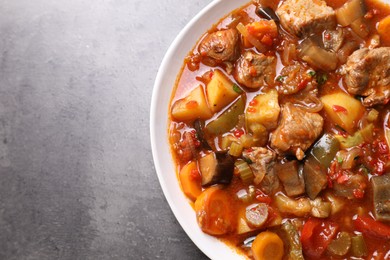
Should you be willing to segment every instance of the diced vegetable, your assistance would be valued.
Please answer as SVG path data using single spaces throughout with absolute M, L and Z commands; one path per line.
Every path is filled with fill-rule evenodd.
M 321 221 L 317 219 L 312 218 L 307 221 L 303 227 L 301 235 L 301 240 L 304 252 L 304 254 L 314 259 L 319 259 L 335 236 L 338 228 L 337 224 L 327 221 Z
M 333 184 L 333 188 L 334 192 L 335 195 L 344 197 L 350 199 L 358 198 L 362 198 L 364 195 L 365 189 L 367 186 L 367 177 L 364 176 L 360 174 L 353 174 L 347 171 L 344 171 L 342 175 L 341 174 Z M 356 194 L 361 193 L 358 195 Z
M 247 184 L 253 182 L 255 176 L 254 175 L 251 169 L 248 164 L 248 163 L 243 160 L 237 160 L 235 163 L 235 167 L 237 168 L 238 172 L 239 175 L 242 181 Z
M 386 175 L 372 177 L 371 180 L 373 190 L 374 198 L 374 208 L 375 218 L 380 221 L 390 221 L 390 175 L 386 173 Z
M 385 42 L 390 42 L 390 33 L 389 35 L 390 29 L 390 15 L 387 16 L 381 20 L 378 24 L 377 30 L 382 40 L 387 41 Z
M 231 203 L 231 199 L 229 195 L 226 191 L 222 189 L 218 186 L 214 186 L 207 189 L 199 196 L 195 202 L 195 208 L 197 220 L 198 223 L 203 232 L 212 235 L 221 235 L 229 233 L 234 231 L 236 227 L 236 214 Z M 214 205 L 218 205 L 217 207 Z
M 368 113 L 366 117 L 367 121 L 371 122 L 375 122 L 378 118 L 379 116 L 379 112 L 375 109 L 371 109 Z
M 237 234 L 241 235 L 244 234 L 251 232 L 252 232 L 258 229 L 258 228 L 250 226 L 249 225 L 247 221 L 245 216 L 246 214 L 246 208 L 242 208 L 244 209 L 239 210 L 238 215 L 237 232 Z
M 331 203 L 329 202 L 322 201 L 322 199 L 321 198 L 317 198 L 314 200 L 310 201 L 312 207 L 311 211 L 311 215 L 314 217 L 321 218 L 328 218 L 331 212 Z
M 302 246 L 300 241 L 300 237 L 298 232 L 294 225 L 290 221 L 286 221 L 282 226 L 282 230 L 284 230 L 287 235 L 287 240 L 289 243 L 289 248 L 288 259 L 293 260 L 304 260 L 303 254 L 302 251 Z
M 236 28 L 241 34 L 244 38 L 246 42 L 247 41 L 251 44 L 256 47 L 258 51 L 262 52 L 262 53 L 267 51 L 268 48 L 267 47 L 265 44 L 261 43 L 259 39 L 258 39 L 253 35 L 249 33 L 247 27 L 241 23 L 239 23 Z
M 228 153 L 220 151 L 210 153 L 203 157 L 199 161 L 199 168 L 201 173 L 202 179 L 202 186 L 206 187 L 215 184 L 229 184 L 232 178 L 234 169 L 234 161 L 232 157 Z
M 362 38 L 366 38 L 369 34 L 369 29 L 366 21 L 364 17 L 360 17 L 350 24 L 351 29 L 360 37 Z
M 305 39 L 299 46 L 300 51 L 298 56 L 304 61 L 314 68 L 321 69 L 325 71 L 330 71 L 335 70 L 337 66 L 338 60 L 337 54 L 333 52 L 327 51 L 316 44 L 310 39 Z
M 241 156 L 243 150 L 243 146 L 239 143 L 237 142 L 233 142 L 230 147 L 229 154 L 232 156 L 237 157 Z
M 172 115 L 175 120 L 182 121 L 191 121 L 199 118 L 202 119 L 208 119 L 212 117 L 212 113 L 208 105 L 204 94 L 203 87 L 200 85 L 194 89 L 190 92 L 188 96 L 175 102 L 172 107 Z
M 221 110 L 239 96 L 239 93 L 233 88 L 235 87 L 242 91 L 242 90 L 229 79 L 219 70 L 215 70 L 209 83 L 207 84 L 206 91 L 208 103 L 213 113 L 217 112 Z
M 324 134 L 320 139 L 320 140 L 316 142 L 310 152 L 310 153 L 324 168 L 328 168 L 330 165 L 336 154 L 339 150 L 340 148 L 340 144 L 339 142 L 333 135 L 329 134 Z
M 283 242 L 279 237 L 278 235 L 274 233 L 269 231 L 265 231 L 257 235 L 255 240 L 253 241 L 252 248 L 252 252 L 255 260 L 281 260 L 283 256 L 284 252 L 284 246 Z
M 259 204 L 254 204 L 247 207 L 246 210 L 245 217 L 249 226 L 251 226 L 257 228 L 261 227 L 264 225 L 268 218 L 268 208 L 267 204 L 263 203 L 257 203 Z
M 336 16 L 338 23 L 342 25 L 343 26 L 347 26 L 359 18 L 360 18 L 364 16 L 365 12 L 364 2 L 361 0 L 349 0 L 348 2 L 343 5 L 343 6 L 336 10 Z
M 280 111 L 280 108 L 278 100 L 278 94 L 276 90 L 272 89 L 269 92 L 255 96 L 251 102 L 250 102 L 248 107 L 246 111 L 246 124 L 250 130 L 252 125 L 260 124 L 264 126 L 267 130 L 271 130 L 277 127 L 278 120 Z
M 230 130 L 236 126 L 240 117 L 238 116 L 244 113 L 245 105 L 245 98 L 244 96 L 240 96 L 234 103 L 217 118 L 206 125 L 205 130 L 206 133 L 216 135 L 228 132 Z
M 331 203 L 331 215 L 333 215 L 341 211 L 343 208 L 345 204 L 345 202 L 343 199 L 333 195 L 332 193 L 328 192 L 325 194 L 325 198 Z
M 253 145 L 258 146 L 265 146 L 268 140 L 269 133 L 268 132 L 266 128 L 262 124 L 256 123 L 254 123 L 249 125 L 249 130 L 252 134 L 254 138 L 253 139 Z
M 236 194 L 238 199 L 245 203 L 248 203 L 254 200 L 256 196 L 256 188 L 252 185 L 250 185 L 247 190 L 245 189 L 243 189 L 237 192 L 237 194 Z
M 312 205 L 311 207 L 310 200 L 306 198 L 295 199 L 292 199 L 282 194 L 277 194 L 275 197 L 275 203 L 278 208 L 280 212 L 285 213 L 291 214 L 296 216 L 301 217 L 308 215 L 311 211 Z
M 179 177 L 180 181 L 183 191 L 187 197 L 194 201 L 195 201 L 197 197 L 201 194 L 202 190 L 201 185 L 201 177 L 199 172 L 197 168 L 197 165 L 195 161 L 193 161 L 184 166 L 181 170 L 179 174 Z
M 308 195 L 310 199 L 315 199 L 320 192 L 324 189 L 326 188 L 328 182 L 326 172 L 326 171 L 313 157 L 307 159 L 304 164 L 303 172 L 303 176 L 305 181 L 305 186 L 306 192 Z
M 341 148 L 345 149 L 360 145 L 366 141 L 371 141 L 373 137 L 373 131 L 374 127 L 373 124 L 369 124 L 364 128 L 359 131 L 355 132 L 355 134 L 351 136 L 345 137 L 341 135 L 335 135 L 335 137 L 339 140 Z
M 346 232 L 340 232 L 336 238 L 330 243 L 327 249 L 331 254 L 338 256 L 342 256 L 346 255 L 349 251 L 351 247 L 351 236 Z
M 354 225 L 357 230 L 367 235 L 379 238 L 386 239 L 390 239 L 390 226 L 375 220 L 370 217 L 366 216 L 358 216 L 354 221 Z
M 353 134 L 355 130 L 360 117 L 364 114 L 364 109 L 362 105 L 359 101 L 348 95 L 342 92 L 337 92 L 339 93 L 329 94 L 322 97 L 321 100 L 323 102 L 325 111 L 332 121 L 347 131 L 348 133 Z M 342 109 L 337 109 L 341 107 Z
M 240 141 L 242 145 L 244 148 L 248 148 L 253 147 L 255 142 L 254 137 L 249 134 L 245 134 L 240 137 Z
M 362 257 L 367 256 L 367 247 L 363 236 L 359 234 L 351 238 L 351 250 L 352 256 L 357 257 Z
M 305 191 L 305 187 L 304 180 L 302 174 L 300 174 L 298 161 L 294 160 L 295 161 L 290 161 L 283 164 L 276 164 L 275 167 L 275 171 L 277 175 L 281 181 L 286 192 L 288 196 L 297 196 L 303 194 Z
M 239 142 L 239 139 L 232 135 L 226 135 L 222 137 L 221 145 L 220 147 L 221 149 L 226 151 L 227 150 L 228 150 L 233 142 Z

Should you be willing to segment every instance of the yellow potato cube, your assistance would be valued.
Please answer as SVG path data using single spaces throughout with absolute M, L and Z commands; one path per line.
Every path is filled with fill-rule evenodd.
M 213 114 L 208 106 L 204 93 L 203 88 L 200 84 L 199 86 L 194 89 L 190 92 L 188 96 L 175 102 L 172 108 L 172 115 L 174 119 L 181 121 L 191 121 L 197 119 L 207 119 L 211 118 Z
M 215 70 L 212 77 L 211 81 L 207 85 L 206 89 L 208 102 L 213 113 L 217 112 L 221 110 L 230 103 L 237 98 L 242 90 L 236 85 L 234 86 L 233 82 L 219 70 Z

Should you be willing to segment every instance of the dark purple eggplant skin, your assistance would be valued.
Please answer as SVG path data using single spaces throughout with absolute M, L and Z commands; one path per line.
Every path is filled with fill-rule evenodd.
M 216 151 L 215 154 L 217 161 L 217 166 L 213 175 L 213 176 L 210 181 L 206 183 L 202 183 L 202 187 L 206 187 L 217 184 L 226 184 L 224 185 L 230 184 L 231 181 L 233 176 L 234 168 L 234 161 L 233 157 L 228 154 L 227 152 L 223 151 Z
M 278 17 L 273 9 L 269 7 L 261 7 L 259 6 L 256 10 L 256 14 L 263 18 L 264 18 L 268 20 L 273 20 L 277 23 L 279 23 L 280 22 Z
M 201 144 L 204 149 L 208 150 L 212 150 L 211 146 L 208 143 L 205 137 L 204 130 L 205 123 L 199 119 L 196 119 L 194 123 L 194 129 L 195 127 L 197 137 Z

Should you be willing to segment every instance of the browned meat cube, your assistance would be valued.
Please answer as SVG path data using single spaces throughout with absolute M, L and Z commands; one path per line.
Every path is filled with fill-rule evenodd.
M 323 128 L 323 119 L 319 114 L 307 112 L 297 107 L 290 103 L 286 103 L 283 108 L 280 122 L 278 128 L 271 133 L 271 147 L 276 150 L 280 154 L 294 154 L 301 161 L 304 157 L 304 152 L 314 143 L 321 133 Z
M 326 29 L 332 29 L 336 27 L 336 22 L 335 11 L 330 7 L 326 5 L 325 1 L 319 0 L 285 0 L 282 4 L 276 11 L 276 12 L 280 19 L 281 25 L 288 31 L 293 34 L 297 36 L 307 36 L 313 33 L 319 33 Z
M 292 196 L 297 196 L 303 194 L 305 191 L 305 186 L 303 177 L 299 172 L 299 166 L 298 161 L 294 160 L 295 161 L 290 161 L 283 164 L 277 164 L 275 167 L 275 171 L 277 175 L 282 183 L 287 195 L 291 197 Z
M 199 45 L 198 49 L 201 55 L 205 57 L 204 62 L 209 65 L 213 66 L 226 61 L 234 61 L 239 54 L 239 35 L 236 29 L 228 29 L 214 32 L 209 34 L 203 39 Z
M 274 170 L 275 160 L 275 153 L 270 150 L 266 148 L 260 147 L 253 147 L 243 151 L 243 156 L 251 161 L 250 167 L 255 175 L 254 183 L 258 185 L 259 183 L 261 188 L 264 192 L 268 194 L 276 190 L 279 186 L 279 181 L 276 175 Z
M 346 82 L 348 92 L 352 94 L 364 96 L 363 105 L 368 107 L 380 104 L 386 104 L 390 98 L 390 47 L 380 47 L 382 48 L 372 49 L 365 48 L 355 51 L 348 59 L 344 69 L 345 77 L 345 84 Z
M 258 88 L 265 85 L 273 82 L 276 72 L 276 58 L 271 56 L 267 56 L 263 54 L 257 54 L 251 51 L 247 51 L 240 57 L 236 64 L 234 74 L 235 79 L 241 84 L 249 88 Z
M 376 219 L 380 221 L 390 221 L 390 175 L 386 173 L 386 175 L 372 177 L 371 182 L 373 187 L 374 199 L 374 211 Z

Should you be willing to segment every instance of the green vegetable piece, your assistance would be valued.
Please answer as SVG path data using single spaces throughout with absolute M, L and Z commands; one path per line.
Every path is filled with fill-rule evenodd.
M 364 128 L 358 131 L 352 136 L 344 137 L 340 135 L 335 136 L 339 140 L 341 147 L 342 148 L 349 148 L 360 145 L 366 141 L 371 141 L 373 136 L 373 130 L 374 128 L 373 124 L 369 124 Z
M 316 72 L 314 71 L 308 71 L 308 73 L 307 73 L 310 77 L 314 77 L 316 74 Z
M 367 248 L 366 244 L 362 235 L 358 235 L 351 238 L 351 252 L 354 257 L 362 257 L 367 256 Z
M 251 169 L 248 164 L 248 163 L 243 160 L 238 160 L 235 163 L 235 167 L 238 169 L 238 173 L 242 181 L 246 184 L 252 183 L 254 178 L 254 175 Z
M 284 81 L 284 79 L 288 76 L 278 76 L 276 79 L 276 81 L 283 83 Z
M 317 80 L 316 80 L 319 85 L 321 85 L 325 84 L 328 79 L 328 76 L 325 74 L 321 74 L 317 75 Z
M 244 113 L 245 105 L 245 100 L 244 96 L 240 96 L 234 103 L 217 118 L 206 125 L 205 130 L 208 134 L 218 135 L 227 132 L 236 126 L 238 122 L 239 118 L 239 116 L 243 114 Z
M 327 248 L 330 253 L 334 255 L 341 256 L 342 256 L 346 255 L 349 251 L 351 247 L 351 238 L 348 232 L 340 232 L 337 238 L 332 241 Z
M 331 162 L 334 158 L 336 154 L 340 149 L 340 143 L 333 135 L 329 134 L 324 134 L 319 141 L 315 144 L 314 145 L 311 151 L 311 155 L 325 168 L 329 167 Z
M 288 259 L 291 260 L 304 260 L 303 254 L 302 251 L 302 246 L 300 241 L 300 237 L 295 227 L 290 221 L 286 221 L 282 226 L 282 230 L 284 230 L 287 235 L 287 239 L 289 244 L 289 248 Z
M 237 84 L 233 84 L 233 89 L 236 93 L 241 94 L 243 93 L 243 91 Z

